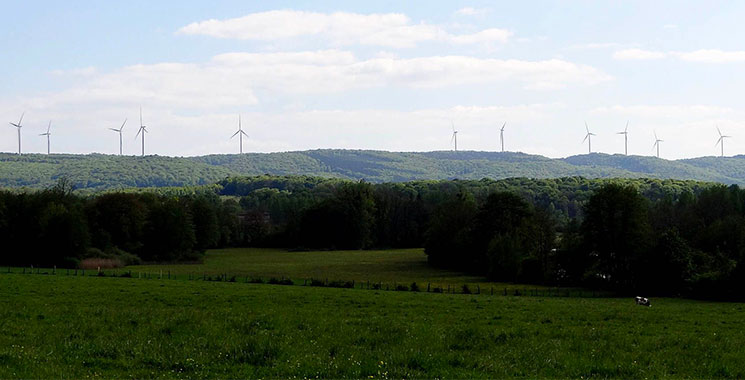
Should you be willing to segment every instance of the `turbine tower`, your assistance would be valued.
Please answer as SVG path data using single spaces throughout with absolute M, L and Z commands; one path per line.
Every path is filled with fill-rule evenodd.
M 245 136 L 248 138 L 248 136 L 242 129 L 241 122 L 241 118 L 239 114 L 239 126 L 238 131 L 235 132 L 231 137 L 231 139 L 237 135 L 239 136 L 240 155 L 241 154 L 243 153 L 242 144 L 242 137 Z
M 506 124 L 506 121 L 501 128 L 500 131 L 500 138 L 501 148 L 501 152 L 504 152 L 504 135 L 503 135 Z
M 20 156 L 21 152 L 21 136 L 22 120 L 25 114 L 25 111 L 21 116 L 18 123 L 14 123 L 10 122 L 11 125 L 17 128 L 18 138 L 18 153 Z
M 122 132 L 123 128 L 126 123 L 127 120 L 126 117 L 123 123 L 119 129 L 112 128 L 108 128 L 111 130 L 119 133 L 119 154 L 121 157 L 122 153 Z
M 628 120 L 625 128 L 624 131 L 616 133 L 624 135 L 624 144 L 625 150 L 624 148 L 625 155 L 628 155 L 627 145 L 628 139 L 627 141 L 628 133 L 628 125 L 629 124 Z
M 49 156 L 50 152 L 50 138 L 51 132 L 50 134 L 51 123 L 51 119 L 48 125 L 47 132 L 45 133 L 40 134 L 40 136 L 46 136 L 47 140 L 47 153 Z
M 588 143 L 588 154 L 590 154 L 592 153 L 591 148 L 591 136 L 595 136 L 595 134 L 590 132 L 587 123 L 585 122 L 586 129 L 587 133 L 585 136 L 585 137 L 582 142 L 584 143 L 585 139 Z
M 655 142 L 653 146 L 653 150 L 656 146 L 657 154 L 657 158 L 661 157 L 660 156 L 659 152 L 659 148 L 660 144 L 658 143 L 665 141 L 660 139 L 659 139 L 656 134 L 656 130 L 654 133 L 655 138 Z
M 142 155 L 144 158 L 145 152 L 145 133 L 147 133 L 146 127 L 147 126 L 143 125 L 142 118 L 142 110 L 140 107 L 140 127 L 136 135 L 135 140 L 141 133 L 142 135 Z
M 730 138 L 733 136 L 722 135 L 721 131 L 720 130 L 717 125 L 717 130 L 720 136 L 715 145 L 720 145 L 721 143 L 721 157 L 724 157 L 724 147 L 723 149 L 724 139 L 726 138 Z
M 454 151 L 457 152 L 457 135 L 458 131 L 454 128 L 454 123 L 451 121 L 453 132 L 451 140 L 454 144 Z

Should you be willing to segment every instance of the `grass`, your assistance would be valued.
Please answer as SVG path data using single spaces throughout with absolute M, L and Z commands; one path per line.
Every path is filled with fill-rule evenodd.
M 427 283 L 442 285 L 480 284 L 484 286 L 495 285 L 503 286 L 504 284 L 490 283 L 484 278 L 447 270 L 434 268 L 428 265 L 426 256 L 421 248 L 416 249 L 333 251 L 296 252 L 278 249 L 244 248 L 209 250 L 202 264 L 166 265 L 148 265 L 132 266 L 125 268 L 134 272 L 166 273 L 177 274 L 216 275 L 225 274 L 263 278 L 280 277 L 302 280 L 308 278 L 365 282 L 401 283 L 408 284 L 415 282 L 426 287 Z
M 650 377 L 745 378 L 745 305 L 737 303 L 714 303 L 675 299 L 655 299 L 651 308 L 636 306 L 631 299 L 591 298 L 496 297 L 403 292 L 387 292 L 238 283 L 8 274 L 0 274 L 0 378 L 126 378 L 270 377 L 275 378 L 493 378 L 516 377 L 545 378 L 645 378 Z

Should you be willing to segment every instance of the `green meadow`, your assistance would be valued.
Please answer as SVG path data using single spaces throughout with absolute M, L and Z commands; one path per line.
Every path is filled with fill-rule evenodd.
M 677 299 L 655 299 L 651 308 L 636 306 L 631 299 L 492 296 L 383 291 L 177 280 L 58 275 L 0 274 L 0 378 L 202 378 L 206 377 L 287 378 L 481 378 L 519 377 L 542 378 L 655 378 L 659 377 L 738 378 L 745 376 L 745 312 L 743 304 L 703 302 Z
M 288 278 L 301 282 L 309 278 L 364 282 L 400 283 L 409 284 L 413 282 L 426 285 L 425 283 L 458 285 L 467 284 L 488 284 L 485 278 L 468 275 L 458 272 L 433 268 L 427 264 L 427 258 L 422 248 L 408 249 L 331 251 L 289 251 L 280 249 L 260 248 L 231 248 L 209 250 L 201 264 L 149 265 L 132 266 L 125 268 L 135 273 L 140 272 L 153 274 L 168 273 L 172 275 L 234 275 L 239 277 L 270 278 Z

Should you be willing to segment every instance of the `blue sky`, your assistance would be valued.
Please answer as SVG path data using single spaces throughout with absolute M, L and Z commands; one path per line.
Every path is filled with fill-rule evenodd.
M 739 32 L 745 11 L 744 2 L 623 2 L 577 1 L 502 2 L 390 1 L 366 2 L 333 1 L 219 2 L 29 2 L 4 3 L 4 15 L 16 22 L 0 31 L 0 45 L 7 54 L 0 64 L 0 112 L 15 123 L 24 111 L 23 151 L 45 152 L 46 140 L 39 135 L 52 120 L 52 152 L 116 153 L 119 138 L 106 128 L 117 128 L 126 117 L 125 155 L 140 152 L 135 136 L 141 106 L 148 129 L 147 154 L 194 155 L 237 152 L 239 142 L 229 139 L 237 127 L 238 113 L 250 138 L 243 143 L 246 151 L 264 152 L 327 148 L 421 151 L 450 149 L 451 122 L 458 129 L 459 150 L 498 150 L 499 128 L 506 121 L 505 149 L 558 157 L 586 153 L 584 121 L 596 135 L 592 151 L 616 153 L 623 151 L 623 137 L 617 134 L 629 120 L 629 154 L 651 155 L 654 131 L 664 140 L 660 153 L 664 159 L 716 155 L 717 127 L 732 138 L 726 141 L 725 155 L 745 154 L 745 112 L 742 91 L 745 86 L 745 46 Z M 0 131 L 0 152 L 17 150 L 16 130 L 7 124 Z

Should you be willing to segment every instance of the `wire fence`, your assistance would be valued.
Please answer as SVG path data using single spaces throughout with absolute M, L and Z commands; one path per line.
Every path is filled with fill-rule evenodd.
M 381 291 L 418 292 L 444 294 L 505 296 L 597 298 L 613 297 L 615 294 L 605 291 L 578 288 L 558 287 L 498 286 L 487 284 L 447 284 L 428 282 L 397 282 L 338 280 L 334 280 L 314 278 L 294 279 L 283 277 L 263 277 L 225 273 L 218 273 L 198 272 L 173 274 L 169 271 L 148 272 L 134 271 L 127 269 L 80 269 L 54 268 L 14 267 L 0 268 L 0 274 L 40 275 L 78 277 L 122 278 L 145 280 L 167 280 L 238 283 L 337 288 Z

